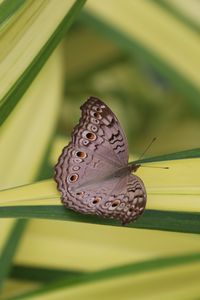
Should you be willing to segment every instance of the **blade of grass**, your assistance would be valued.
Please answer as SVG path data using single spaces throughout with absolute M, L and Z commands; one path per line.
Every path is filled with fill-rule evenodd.
M 7 0 L 0 4 L 0 25 L 6 21 L 16 13 L 27 1 L 25 0 L 14 0 L 16 1 L 11 0 Z
M 36 177 L 43 159 L 46 153 L 48 145 L 55 128 L 55 123 L 58 112 L 58 108 L 61 98 L 60 94 L 62 85 L 61 54 L 61 49 L 59 48 L 50 58 L 47 65 L 43 69 L 33 84 L 16 109 L 3 125 L 1 130 L 2 132 L 0 144 L 1 144 L 1 166 L 6 166 L 1 169 L 0 175 L 1 179 L 1 184 L 4 186 L 11 186 L 16 185 L 20 182 L 29 182 L 35 180 Z M 9 239 L 6 246 L 2 245 L 1 244 L 3 261 L 3 265 L 1 269 L 6 271 L 1 273 L 1 284 L 2 286 L 9 272 L 12 260 L 23 233 L 23 230 L 16 235 L 15 230 L 9 235 Z M 8 252 L 7 247 L 9 240 L 12 248 L 14 239 L 15 246 L 8 257 L 4 254 Z M 19 220 L 12 224 L 18 228 L 22 227 L 25 220 Z M 42 129 L 38 130 L 38 126 L 44 119 L 44 112 L 46 124 L 43 124 Z M 38 144 L 37 149 L 32 148 L 35 140 Z M 46 84 L 50 84 L 52 86 L 46 89 Z M 16 155 L 12 155 L 14 149 Z M 25 168 L 27 172 L 23 172 Z
M 0 171 L 1 185 L 5 187 L 16 185 L 20 183 L 30 182 L 36 179 L 43 159 L 46 155 L 47 148 L 52 135 L 55 129 L 55 123 L 61 98 L 62 77 L 61 58 L 61 48 L 58 48 L 51 57 L 46 65 L 40 73 L 16 109 L 3 125 L 1 131 L 0 147 L 1 149 L 1 169 Z M 15 231 L 8 235 L 8 241 L 6 245 L 4 239 L 0 245 L 0 252 L 2 253 L 3 263 L 2 270 L 9 270 L 18 243 L 23 234 L 23 229 L 16 237 Z M 6 246 L 10 240 L 11 247 L 13 239 L 15 242 L 15 247 L 9 256 L 3 255 L 8 251 Z M 13 223 L 13 227 L 20 228 L 25 220 L 19 220 Z M 2 272 L 1 283 L 7 279 L 8 272 Z M 46 122 L 39 131 L 38 126 L 44 119 L 44 113 Z M 12 221 L 10 220 L 1 220 L 1 228 L 5 228 L 5 221 Z M 38 142 L 37 149 L 32 146 Z M 50 87 L 46 88 L 49 83 Z
M 200 157 L 200 148 L 195 148 L 197 149 L 193 149 L 182 151 L 177 152 L 169 154 L 163 155 L 147 158 L 137 160 L 133 162 L 130 162 L 130 164 L 133 163 L 140 163 L 157 162 L 163 161 L 176 160 L 185 159 L 196 158 Z
M 35 275 L 34 269 L 30 271 L 30 270 L 26 271 L 26 268 L 17 268 L 17 267 L 13 269 L 12 264 L 14 257 L 17 252 L 17 249 L 19 245 L 25 231 L 27 227 L 29 220 L 27 219 L 20 219 L 15 222 L 13 222 L 13 229 L 10 233 L 7 238 L 7 243 L 4 245 L 2 250 L 0 254 L 0 294 L 8 275 L 12 278 L 12 277 L 16 277 L 20 274 L 26 276 L 21 278 L 21 279 L 25 280 L 34 280 L 34 273 Z M 39 277 L 37 272 L 37 280 L 35 281 L 42 281 L 42 278 L 47 280 L 48 282 L 47 278 L 57 278 L 62 277 L 60 276 L 64 274 L 55 271 L 53 274 L 48 271 L 50 270 L 40 270 L 39 274 L 41 275 Z M 41 170 L 36 178 L 40 178 L 41 172 L 43 172 L 43 166 L 41 166 Z M 44 155 L 44 160 L 46 160 L 47 155 Z M 47 149 L 47 154 L 49 153 L 49 149 Z M 69 272 L 69 274 L 73 274 L 73 272 Z M 66 276 L 67 272 L 65 272 Z
M 147 186 L 148 202 L 148 207 L 152 210 L 147 210 L 142 218 L 134 224 L 128 225 L 135 227 L 156 229 L 183 232 L 190 232 L 199 233 L 199 217 L 198 198 L 199 192 L 196 184 L 198 184 L 198 177 L 195 183 L 193 179 L 190 185 L 186 175 L 176 187 L 176 185 L 171 188 L 163 186 L 162 179 L 160 182 L 161 186 L 156 189 L 156 185 L 151 188 L 152 182 Z M 0 217 L 18 217 L 23 218 L 30 217 L 79 221 L 100 224 L 118 225 L 120 224 L 109 220 L 104 220 L 94 216 L 88 216 L 80 215 L 68 210 L 65 210 L 61 205 L 55 205 L 59 200 L 59 194 L 56 189 L 55 184 L 52 180 L 48 180 L 30 185 L 15 188 L 9 190 L 1 191 L 1 200 Z M 171 154 L 166 157 L 172 159 L 174 157 L 177 159 L 193 157 L 199 155 L 199 149 L 190 150 Z M 186 162 L 190 162 L 190 168 L 196 166 L 194 159 L 185 161 L 184 166 L 187 165 Z M 167 201 L 165 200 L 171 198 L 173 203 Z M 162 176 L 164 181 L 166 176 Z M 152 201 L 155 205 L 150 205 Z M 173 174 L 169 174 L 171 178 Z M 31 194 L 31 198 L 27 196 Z M 180 173 L 183 173 L 182 168 Z M 184 185 L 187 181 L 187 186 Z M 180 206 L 180 199 L 182 204 Z M 184 201 L 185 206 L 182 205 Z M 16 206 L 17 204 L 21 206 Z
M 62 67 L 62 58 L 61 54 L 62 48 L 59 47 L 54 53 L 22 99 L 16 108 L 1 128 L 1 133 L 0 146 L 1 150 L 0 163 L 1 167 L 0 174 L 1 187 L 3 188 L 25 183 L 32 182 L 38 173 L 38 167 L 42 162 L 43 158 L 46 153 L 48 145 L 55 128 L 56 120 L 58 115 L 61 98 L 61 92 L 63 79 L 61 65 Z M 38 143 L 36 148 L 34 150 L 32 145 Z M 46 86 L 51 83 L 47 90 Z M 39 124 L 43 123 L 42 129 Z M 45 123 L 44 120 L 44 114 L 45 116 Z
M 168 257 L 153 259 L 136 263 L 110 268 L 102 270 L 81 275 L 74 276 L 52 283 L 33 292 L 26 293 L 17 297 L 14 297 L 9 300 L 14 299 L 34 298 L 39 296 L 44 295 L 48 298 L 48 293 L 59 291 L 61 289 L 66 289 L 73 286 L 104 280 L 108 280 L 114 278 L 125 276 L 129 274 L 136 275 L 140 273 L 156 271 L 160 269 L 165 269 L 177 266 L 180 266 L 192 263 L 199 262 L 200 260 L 200 253 L 191 253 L 193 254 L 184 255 L 180 256 Z M 54 294 L 55 298 L 57 296 Z
M 41 206 L 25 206 L 17 207 L 19 206 L 3 207 L 0 208 L 0 218 L 31 218 L 48 219 L 68 221 L 89 223 L 94 224 L 106 225 L 115 226 L 122 226 L 119 222 L 114 220 L 104 219 L 100 217 L 92 215 L 86 215 L 80 214 L 70 210 L 66 210 L 63 206 L 59 205 L 48 205 L 44 206 L 40 205 Z M 191 233 L 200 234 L 200 213 L 191 213 L 170 211 L 166 211 L 146 210 L 143 216 L 138 220 L 134 223 L 131 223 L 125 226 L 131 228 L 141 228 L 168 231 Z
M 13 228 L 9 236 L 8 237 L 6 244 L 5 244 L 2 252 L 0 258 L 0 291 L 2 287 L 5 279 L 8 275 L 10 271 L 11 267 L 10 261 L 11 262 L 17 250 L 17 248 L 19 244 L 19 240 L 25 229 L 26 228 L 27 220 L 21 220 L 17 222 L 16 222 L 13 224 Z
M 15 222 L 13 222 L 13 229 L 9 235 L 7 239 L 7 243 L 4 246 L 1 253 L 0 254 L 0 269 L 2 272 L 0 271 L 0 292 L 4 285 L 4 283 L 7 277 L 16 277 L 20 274 L 26 276 L 21 278 L 21 279 L 25 280 L 34 280 L 34 274 L 36 274 L 33 270 L 35 269 L 26 271 L 26 268 L 17 268 L 17 267 L 13 269 L 12 265 L 14 257 L 17 252 L 17 249 L 19 245 L 25 231 L 27 227 L 29 220 L 27 219 L 20 219 Z M 52 274 L 52 279 L 56 277 L 57 278 L 61 277 L 62 274 L 58 272 L 51 274 L 48 269 L 45 273 L 45 270 L 40 270 L 39 274 L 41 275 L 39 277 L 37 272 L 37 278 L 36 282 L 37 281 L 43 281 L 40 279 L 44 278 L 47 280 L 48 277 L 50 281 L 50 279 Z M 38 179 L 43 171 L 43 164 L 40 168 L 40 171 L 37 177 Z M 49 152 L 49 149 L 47 149 L 47 155 L 44 155 L 44 162 Z M 65 276 L 67 273 L 66 271 Z
M 199 180 L 199 170 L 198 165 L 200 160 L 198 159 L 171 160 L 168 164 L 170 165 L 170 169 L 166 170 L 150 168 L 141 168 L 138 170 L 138 174 L 144 182 L 146 187 L 148 197 L 147 208 L 157 210 L 191 212 L 200 212 L 200 204 L 199 199 L 200 195 Z M 52 180 L 45 180 L 34 184 L 21 186 L 14 188 L 0 191 L 0 207 L 7 206 L 40 205 L 52 205 L 60 203 L 60 196 L 56 188 L 56 183 Z M 172 159 L 172 155 L 170 155 L 170 159 Z M 187 158 L 189 158 L 188 154 Z
M 158 5 L 159 5 L 165 9 L 167 11 L 177 18 L 182 22 L 188 26 L 192 28 L 190 29 L 197 31 L 195 32 L 200 33 L 200 28 L 198 24 L 190 17 L 186 15 L 179 9 L 177 8 L 175 3 L 170 3 L 170 1 L 160 0 L 151 0 L 153 1 Z M 184 3 L 183 4 L 184 6 Z
M 185 72 L 186 69 L 190 69 L 191 73 L 195 73 L 198 68 L 196 66 L 197 61 L 195 61 L 194 67 L 190 68 L 193 62 L 189 63 L 189 58 L 194 59 L 193 55 L 188 55 L 191 51 L 196 50 L 196 46 L 191 46 L 194 40 L 194 45 L 196 45 L 197 37 L 195 37 L 196 33 L 192 31 L 190 32 L 188 28 L 166 14 L 165 10 L 160 9 L 154 4 L 149 1 L 123 3 L 118 1 L 117 5 L 111 2 L 110 2 L 108 7 L 102 2 L 92 2 L 88 3 L 87 10 L 80 16 L 83 23 L 96 29 L 104 35 L 113 40 L 123 49 L 128 53 L 140 57 L 160 73 L 164 75 L 169 81 L 185 95 L 188 103 L 199 110 L 200 109 L 199 98 L 200 91 L 197 76 L 193 74 L 189 77 L 189 71 Z M 188 61 L 179 57 L 179 49 L 183 40 L 178 43 L 172 42 L 175 40 L 180 40 L 180 36 L 182 35 L 182 31 L 187 32 L 188 36 L 187 41 L 191 39 L 191 43 L 188 43 L 187 52 Z M 162 47 L 167 43 L 172 45 L 175 44 L 173 50 L 167 51 L 168 47 Z M 159 28 L 157 34 L 155 34 L 155 28 L 158 28 L 157 24 L 158 18 L 162 24 Z M 136 6 L 146 6 L 145 13 L 141 8 L 134 9 L 133 7 L 136 3 Z M 171 28 L 174 21 L 176 25 L 173 28 L 178 30 L 171 35 Z M 167 19 L 164 25 L 161 14 Z M 146 19 L 150 18 L 147 22 L 147 26 L 144 25 L 145 15 Z M 162 42 L 159 41 L 166 36 L 166 40 Z M 151 8 L 151 13 L 147 11 L 150 6 Z M 170 27 L 165 29 L 167 23 Z M 148 27 L 148 21 L 152 25 Z M 152 10 L 155 16 L 153 21 L 153 17 Z M 137 25 L 136 22 L 137 18 L 139 20 Z M 125 16 L 126 20 L 120 16 Z M 111 9 L 115 6 L 115 10 Z M 153 24 L 155 19 L 156 24 Z
M 2 124 L 16 105 L 28 88 L 47 60 L 60 41 L 67 31 L 77 16 L 80 11 L 86 0 L 77 0 L 67 14 L 58 27 L 40 51 L 20 77 L 17 81 L 8 92 L 2 100 L 2 105 L 0 109 L 0 124 Z
M 20 280 L 40 282 L 47 283 L 51 281 L 55 281 L 55 277 L 58 281 L 58 279 L 81 275 L 85 272 L 70 270 L 55 269 L 38 267 L 23 265 L 14 265 L 11 270 L 10 277 L 13 278 Z

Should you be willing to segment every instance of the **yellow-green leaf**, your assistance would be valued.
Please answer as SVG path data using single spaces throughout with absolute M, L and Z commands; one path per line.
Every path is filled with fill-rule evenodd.
M 199 110 L 200 78 L 199 74 L 200 62 L 199 54 L 200 50 L 200 45 L 199 34 L 186 24 L 181 21 L 163 7 L 158 5 L 157 1 L 150 1 L 146 0 L 136 1 L 127 0 L 125 3 L 123 0 L 116 1 L 112 0 L 108 2 L 105 0 L 101 1 L 89 1 L 86 6 L 86 11 L 87 15 L 83 16 L 84 22 L 94 26 L 112 39 L 125 50 L 133 54 L 137 53 L 138 57 L 142 56 L 147 62 L 164 75 L 179 89 L 186 95 L 189 102 L 193 101 L 193 103 Z

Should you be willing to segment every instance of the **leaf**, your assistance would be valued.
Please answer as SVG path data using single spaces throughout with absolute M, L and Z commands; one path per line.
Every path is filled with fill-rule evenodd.
M 16 253 L 19 242 L 19 240 L 21 236 L 24 231 L 25 227 L 27 223 L 27 220 L 20 220 L 20 222 L 17 222 L 13 224 L 13 228 L 12 231 L 8 237 L 7 243 L 4 246 L 3 252 L 1 253 L 0 260 L 1 271 L 0 274 L 0 291 L 6 277 L 7 277 L 10 271 L 10 262 L 11 262 L 14 255 Z M 8 238 L 11 237 L 13 238 Z
M 143 273 L 147 275 L 149 271 L 152 276 L 152 272 L 156 272 L 159 270 L 163 270 L 170 275 L 170 269 L 174 267 L 183 266 L 188 264 L 197 263 L 200 261 L 200 253 L 193 253 L 188 255 L 180 256 L 168 257 L 153 259 L 136 263 L 114 267 L 94 272 L 86 273 L 87 274 L 73 276 L 50 284 L 35 291 L 21 295 L 18 297 L 10 298 L 13 299 L 37 299 L 38 296 L 43 297 L 43 299 L 52 299 L 52 295 L 56 299 L 61 299 L 60 297 L 64 295 L 67 297 L 68 291 L 70 292 L 69 287 L 77 286 L 94 282 L 100 283 L 99 282 L 103 281 L 105 287 L 105 281 L 110 280 L 114 278 L 118 278 L 118 276 L 120 280 L 124 276 L 132 275 L 130 279 L 137 278 L 138 274 Z M 145 285 L 145 279 L 143 283 Z M 94 291 L 94 284 L 93 286 L 92 286 Z
M 112 0 L 108 3 L 105 1 L 92 1 L 87 3 L 85 15 L 82 18 L 83 22 L 95 28 L 114 41 L 123 49 L 127 52 L 140 58 L 141 57 L 151 66 L 163 75 L 187 97 L 187 102 L 200 110 L 199 97 L 200 92 L 199 85 L 199 78 L 198 71 L 200 67 L 200 60 L 198 54 L 200 50 L 200 43 L 198 33 L 190 28 L 184 23 L 175 17 L 168 11 L 157 4 L 157 1 L 133 1 L 129 0 L 125 2 L 122 0 L 116 2 Z
M 0 210 L 0 217 L 6 218 L 10 217 L 31 218 L 39 218 L 63 220 L 85 222 L 96 224 L 104 224 L 121 226 L 118 222 L 101 218 L 96 216 L 91 216 L 79 214 L 72 211 L 64 209 L 64 207 L 60 205 L 55 205 L 59 200 L 59 195 L 56 189 L 55 182 L 49 180 L 30 185 L 24 186 L 9 190 L 1 191 L 0 194 L 0 201 L 1 205 Z M 176 211 L 173 206 L 170 212 L 165 205 L 163 211 L 156 210 L 155 211 L 156 206 L 152 207 L 154 210 L 146 210 L 144 216 L 136 222 L 128 225 L 128 227 L 141 228 L 146 228 L 175 231 L 181 232 L 200 233 L 200 206 L 194 213 L 194 203 L 190 201 L 186 212 L 178 200 Z M 165 200 L 165 194 L 159 193 L 159 202 L 162 202 L 162 196 Z M 174 199 L 177 200 L 178 193 L 170 194 L 170 197 L 174 196 Z M 11 206 L 5 206 L 7 202 Z M 17 203 L 20 206 L 16 206 Z
M 146 228 L 184 232 L 199 233 L 200 229 L 199 222 L 200 207 L 199 198 L 200 194 L 198 173 L 199 175 L 198 159 L 188 159 L 198 154 L 195 149 L 164 156 L 164 158 L 181 158 L 178 160 L 168 162 L 171 166 L 170 170 L 140 169 L 139 175 L 144 180 L 147 191 L 148 199 L 146 212 L 142 218 L 135 223 L 130 224 L 129 227 Z M 56 189 L 56 184 L 52 180 L 48 180 L 29 185 L 20 187 L 13 189 L 0 192 L 0 217 L 19 217 L 23 218 L 29 217 L 53 219 L 70 220 L 100 224 L 119 225 L 119 223 L 111 220 L 106 220 L 93 216 L 87 216 L 76 213 L 70 210 L 65 210 L 61 205 L 59 200 L 60 196 Z M 180 160 L 184 157 L 188 158 Z
M 0 218 L 35 218 L 50 219 L 68 221 L 72 221 L 96 224 L 117 226 L 121 226 L 120 222 L 100 218 L 100 217 L 88 215 L 82 215 L 69 210 L 65 210 L 64 207 L 54 205 L 48 206 L 44 206 L 24 206 L 20 207 L 16 206 L 8 207 L 2 207 L 0 210 Z M 146 210 L 144 216 L 139 219 L 136 223 L 130 223 L 125 227 L 134 228 L 142 228 L 158 230 L 162 230 L 179 232 L 192 233 L 200 233 L 200 213 L 192 213 L 176 212 L 166 211 Z
M 0 74 L 3 78 L 0 93 L 5 96 L 1 99 L 0 118 L 1 123 L 5 120 L 32 82 L 72 22 L 75 15 L 84 1 L 75 4 L 68 14 L 64 7 L 70 7 L 71 1 L 66 1 L 56 8 L 61 8 L 60 13 L 60 25 L 59 22 L 59 9 L 55 10 L 51 10 L 54 4 L 43 1 L 39 1 L 23 6 L 23 1 L 4 1 L 1 5 L 1 12 L 0 16 L 1 26 L 1 58 L 3 62 Z M 0 143 L 2 152 L 1 159 L 1 170 L 0 174 L 2 186 L 10 186 L 29 182 L 34 179 L 37 174 L 47 147 L 48 142 L 54 128 L 59 105 L 62 80 L 61 80 L 60 56 L 60 51 L 56 51 L 53 57 L 57 56 L 55 65 L 54 57 L 50 60 L 49 69 L 45 67 L 42 73 L 45 77 L 39 76 L 38 81 L 34 82 L 32 89 L 27 94 L 3 125 Z M 12 225 L 22 229 L 16 232 L 11 231 L 7 245 L 3 248 L 4 242 L 0 245 L 2 249 L 2 254 L 1 266 L 3 270 L 0 282 L 1 285 L 9 272 L 11 262 L 24 228 L 24 222 L 21 220 Z M 48 10 L 54 12 L 50 22 L 41 31 L 35 30 L 41 27 L 41 22 L 43 22 Z M 44 119 L 45 115 L 46 126 L 42 126 L 42 130 L 37 130 L 40 120 Z M 33 47 L 29 48 L 30 40 L 26 37 L 31 37 Z M 35 137 L 38 144 L 36 148 L 33 147 Z M 38 33 L 43 33 L 43 41 Z M 44 88 L 46 91 L 48 95 L 45 99 Z M 51 74 L 53 81 L 49 87 L 48 85 L 51 81 Z M 58 25 L 56 31 L 55 28 L 56 21 Z M 15 155 L 11 155 L 15 148 Z M 45 87 L 42 87 L 42 80 Z M 66 14 L 66 18 L 62 19 Z M 20 51 L 20 55 L 16 54 Z M 14 70 L 12 70 L 14 64 Z M 41 142 L 39 142 L 41 136 Z
M 169 1 L 163 0 L 157 0 L 158 4 L 164 7 L 164 9 L 168 11 L 181 21 L 189 26 L 194 30 L 196 30 L 199 34 L 200 30 L 199 21 L 199 16 L 198 12 L 199 8 L 199 3 L 194 0 L 193 0 L 189 2 L 186 0 L 178 1 L 180 0 L 167 0 Z
M 168 162 L 169 170 L 166 170 L 141 167 L 138 171 L 138 175 L 143 179 L 147 190 L 148 197 L 147 208 L 155 210 L 166 210 L 190 212 L 199 212 L 200 210 L 199 196 L 200 192 L 199 185 L 199 159 L 188 159 L 191 157 L 198 156 L 199 152 L 195 150 L 190 150 L 153 158 L 149 158 L 148 161 L 153 161 L 169 159 L 175 159 Z M 0 191 L 0 206 L 21 205 L 53 205 L 57 204 L 60 197 L 56 189 L 56 185 L 52 180 L 42 181 L 32 185 L 25 186 L 10 190 Z M 161 165 L 157 163 L 153 166 L 158 167 Z M 54 154 L 58 153 L 54 149 Z
M 4 123 L 1 128 L 1 133 L 0 146 L 1 150 L 0 163 L 1 167 L 0 172 L 0 176 L 1 188 L 11 187 L 10 186 L 28 183 L 34 179 L 37 175 L 44 156 L 47 150 L 48 144 L 54 130 L 61 99 L 62 78 L 61 63 L 62 65 L 61 54 L 61 48 L 58 48 L 45 67 L 41 72 L 30 88 L 21 100 L 16 108 Z M 33 146 L 37 144 L 37 148 Z M 49 85 L 47 90 L 46 85 Z M 41 128 L 41 123 L 43 124 Z
M 135 161 L 135 163 L 140 163 L 157 162 L 164 161 L 175 160 L 182 159 L 199 158 L 200 156 L 200 148 L 196 148 L 196 149 L 187 150 L 169 154 L 165 155 L 158 156 L 149 158 L 140 159 Z
M 82 275 L 85 272 L 71 270 L 57 269 L 52 269 L 47 267 L 45 268 L 30 266 L 14 265 L 11 272 L 10 277 L 13 278 L 28 281 L 33 281 L 47 283 L 51 281 L 54 282 L 56 277 L 56 280 L 69 277 Z
M 103 226 L 99 224 L 94 224 L 79 222 L 66 222 L 58 220 L 33 219 L 29 224 L 28 230 L 15 260 L 15 264 L 30 267 L 34 267 L 67 270 L 90 272 L 121 265 L 147 260 L 154 258 L 178 255 L 184 255 L 189 253 L 198 252 L 200 248 L 200 241 L 198 235 L 194 234 L 187 234 L 176 232 L 171 232 L 156 230 L 130 228 L 122 226 Z
M 0 178 L 1 184 L 4 188 L 33 181 L 36 177 L 38 173 L 54 129 L 58 111 L 59 104 L 61 99 L 60 93 L 62 84 L 61 59 L 61 50 L 59 47 L 34 82 L 29 90 L 3 125 L 1 129 L 1 136 L 0 143 L 1 153 L 0 162 L 1 166 L 0 173 Z M 9 219 L 6 225 L 6 220 L 1 220 L 1 227 L 6 229 L 10 224 L 11 230 L 6 230 L 7 236 L 4 232 L 4 238 L 0 244 L 1 253 L 0 260 L 0 267 L 2 270 L 0 280 L 1 287 L 9 272 L 12 259 L 15 254 L 19 242 L 25 228 L 26 222 L 22 219 L 11 224 Z M 40 126 L 45 116 L 45 122 L 42 127 Z M 51 85 L 46 89 L 47 83 Z M 37 148 L 32 146 L 37 144 Z
M 16 14 L 16 12 L 27 2 L 24 0 L 16 0 L 14 1 L 10 0 L 5 0 L 7 1 L 3 1 L 0 5 L 0 26 L 10 18 Z
M 84 284 L 75 284 L 74 288 L 64 281 L 62 287 L 56 289 L 57 281 L 46 287 L 46 295 L 40 290 L 36 298 L 50 297 L 52 299 L 87 299 L 91 298 L 108 299 L 131 299 L 133 295 L 137 299 L 172 299 L 197 298 L 199 294 L 199 283 L 198 258 L 193 260 L 184 266 L 184 258 L 179 265 L 174 261 L 171 268 L 163 267 L 156 269 L 156 262 L 150 273 L 143 271 L 136 276 L 128 271 L 128 267 L 121 264 L 129 262 L 131 254 L 133 260 L 137 261 L 148 256 L 157 257 L 162 255 L 163 250 L 167 256 L 173 251 L 178 254 L 193 250 L 197 251 L 199 247 L 198 236 L 193 234 L 187 235 L 183 234 L 105 226 L 97 226 L 93 224 L 100 222 L 98 218 L 92 219 L 87 216 L 81 216 L 65 209 L 61 206 L 60 197 L 52 181 L 41 182 L 12 189 L 10 187 L 34 181 L 46 153 L 50 138 L 44 139 L 51 136 L 47 130 L 42 139 L 41 129 L 52 124 L 50 131 L 54 128 L 57 113 L 56 108 L 54 118 L 52 112 L 52 121 L 48 117 L 48 105 L 52 104 L 53 95 L 43 112 L 44 118 L 37 119 L 38 112 L 33 105 L 31 112 L 23 120 L 22 132 L 24 139 L 19 134 L 11 134 L 12 140 L 4 153 L 8 167 L 5 171 L 4 185 L 9 189 L 0 193 L 1 200 L 2 216 L 8 214 L 23 214 L 27 217 L 35 214 L 37 218 L 54 218 L 60 220 L 73 220 L 69 222 L 37 220 L 32 220 L 15 261 L 23 266 L 19 272 L 30 271 L 32 266 L 37 277 L 43 283 L 39 273 L 42 269 L 35 270 L 34 266 L 54 267 L 58 266 L 63 270 L 68 264 L 76 270 L 90 270 L 105 271 L 105 275 L 100 273 L 95 283 L 92 276 L 95 272 L 91 272 L 91 282 L 82 280 Z M 148 203 L 146 212 L 138 225 L 142 228 L 151 228 L 184 232 L 199 232 L 199 181 L 198 158 L 189 159 L 198 155 L 188 156 L 187 152 L 182 160 L 170 161 L 175 158 L 169 156 L 166 165 L 170 167 L 170 170 L 149 169 L 146 160 L 144 167 L 138 170 L 139 176 L 144 180 L 148 195 Z M 163 73 L 183 91 L 192 92 L 191 103 L 198 107 L 198 100 L 199 90 L 187 79 L 181 77 L 180 69 L 177 70 L 177 77 L 171 76 L 176 66 L 165 61 Z M 18 16 L 24 16 L 24 10 L 34 5 L 42 8 L 42 3 L 49 5 L 48 1 L 26 1 L 27 4 L 17 7 L 17 16 L 6 14 L 3 30 L 14 24 Z M 29 131 L 29 118 L 34 120 L 34 111 L 36 120 L 35 125 L 40 124 L 39 130 L 36 130 L 38 136 L 34 134 L 29 136 L 25 130 Z M 40 81 L 44 88 L 48 87 L 49 93 L 53 92 L 53 82 Z M 17 294 L 17 286 L 11 284 L 6 287 L 10 293 Z M 120 45 L 128 52 L 132 54 L 132 48 L 121 40 Z M 82 89 L 74 84 L 71 94 L 73 100 L 73 93 L 82 93 Z M 21 100 L 6 120 L 3 125 L 10 119 L 23 100 Z M 155 158 L 154 166 L 162 165 L 162 158 Z M 124 239 L 131 240 L 129 250 L 123 243 Z M 162 67 L 157 60 L 156 53 L 153 67 L 158 62 L 158 70 L 162 71 Z M 25 80 L 23 85 L 18 86 L 28 93 Z M 35 56 L 32 52 L 35 43 L 29 48 L 33 61 Z M 24 165 L 22 157 L 27 157 L 26 153 L 31 155 Z M 18 279 L 18 284 L 30 285 L 27 280 L 23 282 Z M 10 237 L 11 245 L 16 232 L 12 231 Z M 118 276 L 111 276 L 109 265 L 115 274 L 119 271 Z M 54 80 L 59 82 L 60 80 L 55 72 Z M 81 224 L 80 222 L 90 222 L 94 225 Z M 59 10 L 59 8 L 51 11 L 55 15 Z M 43 102 L 43 95 L 39 94 L 38 98 Z M 103 280 L 108 270 L 108 280 Z M 102 78 L 96 79 L 99 90 L 99 82 Z M 7 43 L 11 49 L 13 44 L 11 39 L 11 43 Z M 21 174 L 24 182 L 19 182 Z M 133 270 L 138 268 L 131 263 Z M 114 232 L 116 237 L 112 245 Z M 38 37 L 43 30 L 38 30 Z M 166 261 L 166 265 L 170 265 L 170 261 Z M 147 46 L 147 52 L 152 50 Z M 15 124 L 11 126 L 14 132 Z M 48 15 L 50 24 L 52 19 Z M 103 75 L 104 82 L 108 82 Z M 106 235 L 109 242 L 105 242 Z M 6 257 L 6 248 L 3 256 Z M 78 273 L 75 279 L 79 280 Z M 134 53 L 139 53 L 138 48 Z M 20 70 L 13 67 L 14 71 Z M 28 147 L 26 140 L 30 143 Z M 83 43 L 85 38 L 83 33 Z M 25 67 L 21 73 L 25 72 Z M 11 172 L 9 177 L 9 167 Z M 151 235 L 155 235 L 153 240 Z M 146 260 L 144 264 L 150 262 Z M 55 277 L 59 273 L 54 273 Z M 26 265 L 30 264 L 30 268 Z
M 29 3 L 30 8 L 25 10 L 22 16 L 16 20 L 11 32 L 4 32 L 5 38 L 1 43 L 3 64 L 0 72 L 0 76 L 2 84 L 2 88 L 0 91 L 0 124 L 2 124 L 30 85 L 50 55 L 56 47 L 64 35 L 83 5 L 85 0 L 74 1 L 70 0 L 63 1 L 58 5 L 53 1 L 39 1 Z M 15 35 L 14 44 L 11 48 L 6 49 L 4 43 L 10 46 L 13 39 L 13 34 Z M 44 19 L 50 15 L 53 17 L 44 26 Z M 17 33 L 23 28 L 23 34 L 18 37 Z M 30 46 L 30 35 L 31 37 L 31 49 Z M 42 27 L 42 31 L 37 30 Z M 16 54 L 20 51 L 20 56 Z M 51 14 L 53 10 L 55 14 Z M 29 22 L 26 21 L 28 17 Z M 14 72 L 12 69 L 14 65 Z

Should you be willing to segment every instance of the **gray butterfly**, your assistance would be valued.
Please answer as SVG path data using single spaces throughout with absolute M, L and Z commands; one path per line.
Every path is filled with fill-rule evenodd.
M 57 183 L 58 189 L 61 193 L 61 198 L 63 203 L 66 207 L 85 214 L 96 214 L 108 218 L 119 219 L 125 224 L 137 219 L 143 213 L 146 203 L 146 193 L 144 185 L 141 179 L 130 172 L 138 170 L 139 165 L 133 164 L 128 164 L 128 146 L 126 138 L 117 118 L 107 105 L 97 98 L 91 97 L 81 106 L 82 114 L 79 123 L 74 129 L 72 133 L 72 141 L 64 148 L 62 153 L 55 168 L 55 179 Z

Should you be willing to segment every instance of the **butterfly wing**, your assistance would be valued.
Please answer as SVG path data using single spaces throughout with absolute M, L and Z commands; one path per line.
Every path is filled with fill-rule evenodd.
M 143 212 L 145 208 L 146 204 L 146 193 L 144 185 L 140 178 L 134 175 L 131 175 L 120 178 L 111 178 L 104 182 L 97 183 L 93 185 L 86 187 L 86 191 L 79 200 L 73 208 L 73 209 L 83 213 L 88 213 L 89 210 L 91 214 L 96 214 L 106 218 L 117 219 L 121 221 L 123 225 L 124 225 L 139 218 Z
M 132 210 L 138 191 L 141 190 L 140 194 L 140 198 L 143 197 L 143 207 L 146 202 L 146 193 L 142 182 L 136 176 L 127 174 L 127 171 L 119 176 L 115 175 L 119 169 L 126 166 L 128 162 L 128 147 L 125 135 L 116 117 L 104 102 L 91 96 L 86 103 L 81 107 L 82 111 L 82 115 L 78 125 L 74 129 L 72 135 L 72 140 L 67 147 L 64 148 L 62 153 L 55 168 L 56 174 L 55 179 L 62 196 L 62 201 L 64 205 L 72 209 L 83 213 L 98 214 L 107 217 L 120 219 L 124 223 L 128 222 L 139 215 L 139 199 L 136 209 Z M 137 192 L 130 191 L 130 185 L 138 186 Z
M 128 145 L 126 137 L 117 118 L 107 105 L 99 99 L 94 97 L 91 97 L 81 106 L 82 114 L 79 124 L 75 128 L 72 135 L 72 140 L 73 144 L 79 147 L 83 147 L 87 146 L 88 150 L 95 151 L 95 155 L 100 157 L 110 162 L 117 167 L 123 166 L 128 163 Z M 96 143 L 93 143 L 92 139 L 95 139 Z
M 94 180 L 99 180 L 102 178 L 107 177 L 115 171 L 123 166 L 127 165 L 128 159 L 128 148 L 126 138 L 120 125 L 117 119 L 108 106 L 100 100 L 91 96 L 81 108 L 82 114 L 79 123 L 74 129 L 72 133 L 72 142 L 66 147 L 65 147 L 56 167 L 56 171 L 59 175 L 56 178 L 61 176 L 60 166 L 62 169 L 62 181 L 66 180 L 66 184 L 71 181 L 70 176 L 74 174 L 78 176 L 76 181 L 74 176 L 74 182 L 77 181 L 74 185 L 77 187 L 79 184 L 83 185 Z M 58 186 L 59 189 L 60 184 Z
M 95 214 L 100 215 L 106 218 L 119 219 L 124 225 L 136 219 L 143 213 L 146 203 L 146 193 L 144 185 L 140 178 L 134 175 L 127 175 L 119 177 L 110 177 L 106 179 L 98 180 L 82 185 L 78 185 L 72 181 L 70 182 L 66 180 L 68 174 L 62 174 L 62 168 L 57 168 L 57 180 L 62 196 L 62 202 L 66 207 L 78 212 L 86 214 Z M 70 162 L 70 153 L 68 156 Z M 66 150 L 69 151 L 70 147 Z

